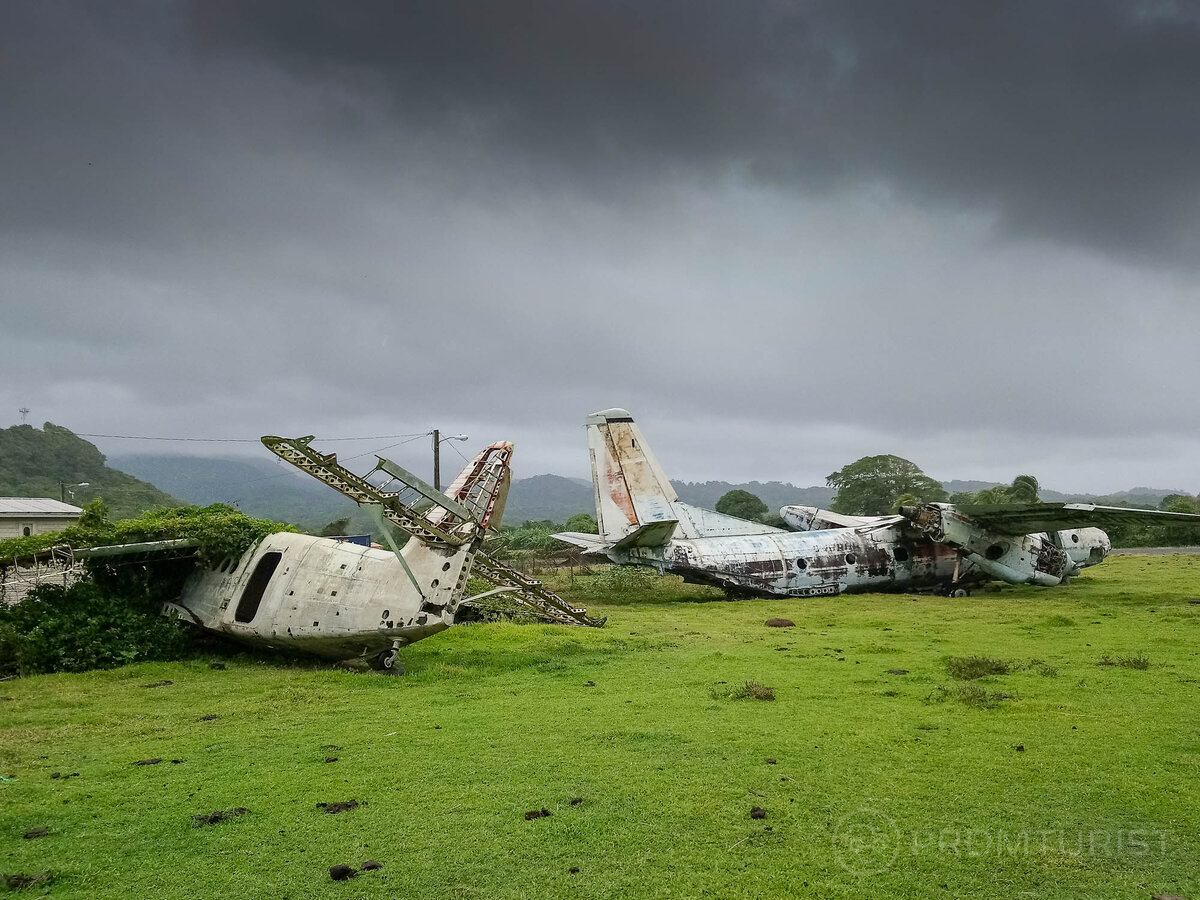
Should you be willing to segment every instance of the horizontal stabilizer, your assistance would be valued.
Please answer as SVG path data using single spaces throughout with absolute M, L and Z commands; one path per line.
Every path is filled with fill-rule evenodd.
M 599 534 L 571 532 L 564 532 L 551 535 L 555 539 L 589 551 L 602 551 L 607 544 Z
M 673 520 L 663 520 L 645 525 L 629 533 L 615 543 L 612 549 L 619 550 L 625 550 L 635 547 L 660 547 L 666 544 L 671 538 L 678 523 Z

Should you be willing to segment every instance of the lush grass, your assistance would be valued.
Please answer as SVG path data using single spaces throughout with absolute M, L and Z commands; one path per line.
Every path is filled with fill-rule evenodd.
M 1155 892 L 1200 896 L 1200 604 L 1200 557 L 1119 557 L 1057 591 L 1013 588 L 963 599 L 878 595 L 812 600 L 718 601 L 710 591 L 608 575 L 562 586 L 610 618 L 604 630 L 490 624 L 453 629 L 404 651 L 409 674 L 399 678 L 242 658 L 214 671 L 204 661 L 135 665 L 103 673 L 45 676 L 0 683 L 0 776 L 0 864 L 4 872 L 54 872 L 54 884 L 22 893 L 60 897 L 771 897 L 1146 897 Z M 1006 660 L 1009 672 L 959 682 L 947 672 L 947 659 Z M 372 859 L 385 868 L 336 885 L 327 868 Z M 773 687 L 775 702 L 724 700 L 749 683 Z M 192 815 L 245 806 L 249 814 L 197 829 Z M 330 816 L 315 804 L 352 799 L 366 805 Z M 1108 659 L 1147 659 L 1148 669 L 1096 665 Z M 793 619 L 796 628 L 763 628 L 772 615 Z M 24 832 L 42 825 L 50 836 L 24 841 Z M 526 820 L 525 812 L 545 808 L 553 815 Z

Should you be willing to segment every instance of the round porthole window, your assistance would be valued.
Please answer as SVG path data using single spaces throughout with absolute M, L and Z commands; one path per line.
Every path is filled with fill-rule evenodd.
M 856 558 L 855 554 L 851 553 L 847 553 L 845 557 L 847 564 L 853 564 L 856 562 Z
M 795 563 L 796 568 L 802 571 L 807 568 L 807 562 L 803 559 L 797 559 Z

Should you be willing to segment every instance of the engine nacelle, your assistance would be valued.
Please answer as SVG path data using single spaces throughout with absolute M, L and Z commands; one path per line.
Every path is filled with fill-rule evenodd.
M 1077 567 L 1070 555 L 1042 534 L 1004 535 L 986 530 L 950 506 L 943 504 L 927 504 L 920 507 L 906 507 L 901 511 L 909 517 L 915 527 L 929 535 L 931 539 L 956 549 L 981 570 L 998 579 L 1015 584 L 1057 585 Z

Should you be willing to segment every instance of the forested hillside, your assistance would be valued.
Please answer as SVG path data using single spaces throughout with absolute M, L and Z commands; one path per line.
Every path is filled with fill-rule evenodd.
M 0 496 L 60 498 L 63 494 L 59 483 L 66 483 L 66 500 L 78 506 L 97 498 L 103 499 L 113 519 L 130 517 L 154 506 L 180 506 L 182 502 L 151 484 L 108 466 L 105 457 L 94 445 L 65 428 L 46 422 L 41 430 L 24 424 L 0 430 Z M 86 487 L 76 486 L 85 481 Z

